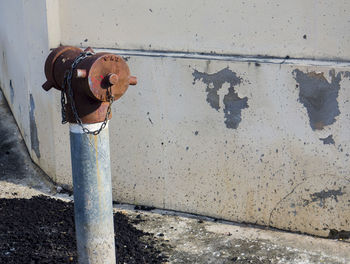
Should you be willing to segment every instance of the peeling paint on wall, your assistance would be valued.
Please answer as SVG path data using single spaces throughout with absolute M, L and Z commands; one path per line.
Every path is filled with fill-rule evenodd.
M 305 73 L 297 69 L 296 68 L 293 72 L 294 77 L 298 84 L 299 90 L 299 101 L 306 107 L 310 122 L 310 125 L 313 130 L 322 130 L 326 126 L 333 124 L 336 120 L 335 117 L 337 117 L 340 113 L 337 99 L 340 88 L 341 72 L 336 75 L 334 70 L 329 71 L 329 75 L 331 78 L 331 82 L 328 82 L 323 73 L 309 72 Z
M 310 203 L 317 202 L 318 200 L 320 208 L 321 207 L 324 207 L 326 199 L 331 198 L 338 202 L 338 196 L 340 196 L 344 194 L 344 192 L 342 192 L 342 188 L 340 186 L 339 189 L 335 190 L 323 190 L 323 191 L 310 194 L 310 196 L 311 200 L 308 200 L 304 201 L 304 206 L 306 206 L 310 204 Z
M 333 144 L 334 146 L 335 142 L 333 138 L 333 135 L 329 135 L 328 137 L 324 138 L 320 138 L 321 141 L 323 141 L 323 144 Z
M 193 83 L 195 83 L 198 79 L 207 85 L 206 91 L 207 93 L 207 101 L 212 108 L 219 111 L 220 107 L 220 101 L 219 90 L 222 89 L 224 83 L 229 83 L 228 93 L 224 96 L 223 101 L 224 106 L 223 111 L 225 115 L 225 123 L 227 128 L 236 129 L 241 121 L 241 110 L 249 107 L 247 103 L 248 97 L 240 98 L 234 88 L 242 82 L 242 78 L 241 78 L 234 72 L 227 67 L 215 73 L 209 74 L 204 72 L 200 72 L 196 70 L 192 73 L 194 79 Z
M 39 140 L 38 138 L 37 129 L 34 112 L 35 108 L 35 105 L 34 100 L 32 94 L 30 94 L 30 110 L 29 114 L 30 126 L 31 147 L 34 151 L 38 159 L 39 158 L 40 158 Z

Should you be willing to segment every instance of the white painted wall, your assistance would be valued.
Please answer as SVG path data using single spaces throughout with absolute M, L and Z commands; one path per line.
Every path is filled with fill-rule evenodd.
M 279 228 L 316 234 L 328 235 L 329 228 L 336 226 L 345 230 L 349 228 L 347 221 L 350 215 L 349 204 L 349 138 L 348 131 L 350 126 L 349 111 L 349 78 L 342 77 L 338 103 L 341 113 L 334 124 L 318 132 L 311 129 L 306 109 L 299 101 L 299 93 L 292 73 L 295 68 L 305 72 L 323 72 L 328 80 L 329 67 L 299 65 L 263 63 L 259 67 L 252 63 L 211 60 L 133 57 L 127 60 L 131 68 L 138 77 L 139 85 L 130 89 L 114 108 L 114 116 L 110 126 L 113 158 L 114 192 L 122 202 L 139 203 L 233 220 L 274 226 Z M 215 110 L 207 102 L 206 85 L 200 81 L 194 82 L 193 70 L 213 74 L 227 67 L 243 79 L 242 83 L 235 88 L 240 98 L 247 97 L 249 107 L 241 111 L 242 120 L 237 129 L 229 129 L 225 124 L 223 99 L 228 92 L 228 83 L 224 84 L 218 92 L 220 96 L 220 110 Z M 325 145 L 320 139 L 332 135 L 336 144 Z M 349 66 L 336 68 L 337 72 L 349 70 Z M 331 196 L 340 191 L 341 195 Z
M 266 56 L 309 58 L 323 58 L 345 60 L 350 58 L 349 46 L 350 42 L 350 23 L 348 14 L 350 10 L 350 2 L 345 0 L 333 0 L 329 1 L 315 0 L 295 0 L 291 1 L 265 0 L 246 1 L 230 0 L 213 1 L 205 0 L 180 0 L 174 1 L 152 0 L 106 0 L 102 2 L 96 1 L 74 0 L 61 0 L 60 4 L 61 10 L 61 43 L 78 46 L 80 45 L 109 48 L 196 52 L 255 56 L 259 55 Z
M 349 105 L 350 97 L 348 33 L 349 25 L 347 12 L 350 8 L 348 1 L 218 1 L 107 1 L 101 2 L 76 0 L 4 1 L 0 2 L 0 84 L 11 107 L 34 161 L 51 177 L 60 184 L 71 186 L 71 172 L 68 127 L 60 124 L 59 92 L 52 90 L 47 93 L 40 88 L 44 80 L 43 66 L 50 49 L 59 45 L 92 46 L 101 51 L 106 48 L 127 58 L 132 74 L 138 77 L 138 86 L 130 87 L 127 94 L 113 105 L 113 118 L 110 123 L 113 188 L 114 199 L 123 202 L 148 205 L 211 216 L 229 220 L 249 222 L 313 234 L 327 236 L 330 229 L 350 230 L 349 183 Z M 330 100 L 315 92 L 314 97 L 324 98 L 326 112 L 339 111 L 334 120 L 322 130 L 313 129 L 310 124 L 310 118 L 299 91 L 326 86 L 325 92 L 339 89 L 336 100 Z M 232 87 L 239 98 L 246 98 L 248 104 L 241 111 L 237 128 L 228 127 L 225 112 L 232 99 L 228 98 L 229 82 L 241 77 L 241 82 Z M 34 112 L 40 158 L 32 148 L 33 128 L 29 124 Z M 208 103 L 208 94 L 217 89 L 218 109 Z M 333 137 L 334 144 L 324 144 L 320 138 Z M 299 70 L 305 78 L 296 78 L 294 70 Z M 339 76 L 340 80 L 331 77 L 331 69 Z M 204 77 L 215 80 L 206 85 Z M 34 109 L 30 107 L 30 94 L 32 94 Z M 286 55 L 297 59 L 284 61 Z M 8 84 L 12 80 L 13 92 Z M 226 83 L 218 84 L 225 77 Z M 227 74 L 220 77 L 223 69 Z
M 56 110 L 52 108 L 53 94 L 43 93 L 41 86 L 45 76 L 43 70 L 44 63 L 49 50 L 46 1 L 32 1 L 20 0 L 10 1 L 0 0 L 0 7 L 0 86 L 6 97 L 22 134 L 28 149 L 34 161 L 49 175 L 55 179 L 55 148 L 53 138 L 55 137 L 54 128 L 52 114 Z

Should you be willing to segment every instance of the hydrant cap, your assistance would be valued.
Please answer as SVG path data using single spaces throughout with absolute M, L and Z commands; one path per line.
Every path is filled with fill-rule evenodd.
M 114 97 L 114 101 L 118 99 L 125 93 L 128 88 L 129 84 L 130 71 L 128 66 L 121 56 L 109 53 L 98 53 L 90 58 L 93 61 L 88 72 L 88 82 L 92 96 L 98 100 L 103 101 L 108 101 L 107 95 L 108 95 L 107 91 L 109 88 L 111 93 Z M 84 68 L 84 61 L 78 66 Z M 86 59 L 86 63 L 89 63 L 90 57 Z M 95 60 L 94 56 L 97 57 Z
M 61 84 L 57 83 L 57 82 L 54 77 L 54 66 L 57 59 L 57 58 L 65 52 L 69 50 L 74 51 L 79 53 L 83 51 L 82 50 L 78 48 L 70 46 L 61 46 L 51 51 L 46 60 L 44 69 L 46 78 L 47 78 L 47 82 L 44 83 L 42 87 L 47 91 L 53 87 L 59 90 L 61 89 Z

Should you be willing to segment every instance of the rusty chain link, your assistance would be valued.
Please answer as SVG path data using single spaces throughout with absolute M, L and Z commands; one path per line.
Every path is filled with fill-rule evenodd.
M 73 90 L 71 86 L 71 82 L 73 74 L 73 72 L 79 63 L 86 58 L 95 54 L 96 53 L 90 52 L 82 52 L 74 61 L 70 69 L 65 72 L 61 93 L 62 120 L 62 124 L 67 123 L 65 107 L 66 100 L 65 93 L 67 98 L 69 97 L 71 109 L 75 119 L 76 123 L 80 125 L 84 133 L 89 134 L 97 135 L 106 127 L 111 110 L 111 106 L 114 100 L 114 97 L 111 92 L 111 87 L 109 86 L 107 90 L 107 96 L 109 103 L 104 121 L 102 123 L 100 128 L 94 131 L 90 131 L 89 129 L 84 126 L 77 112 L 74 99 Z M 68 91 L 65 90 L 67 86 Z

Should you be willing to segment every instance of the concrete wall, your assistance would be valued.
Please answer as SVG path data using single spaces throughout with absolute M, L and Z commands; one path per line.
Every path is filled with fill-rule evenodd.
M 44 80 L 43 65 L 50 48 L 60 45 L 93 46 L 98 51 L 108 51 L 123 55 L 127 60 L 133 75 L 138 76 L 139 84 L 128 91 L 113 107 L 113 117 L 110 126 L 113 185 L 114 199 L 123 202 L 148 205 L 206 215 L 230 220 L 268 225 L 278 228 L 326 236 L 331 229 L 350 230 L 349 153 L 350 54 L 348 49 L 350 25 L 347 14 L 350 9 L 350 3 L 346 1 L 240 1 L 223 1 L 217 2 L 201 0 L 187 1 L 104 1 L 103 5 L 97 1 L 40 0 L 35 4 L 25 1 L 0 2 L 2 11 L 0 31 L 2 52 L 0 81 L 34 160 L 58 183 L 70 186 L 71 182 L 68 127 L 60 125 L 59 94 L 55 91 L 45 92 L 39 87 Z M 12 81 L 24 76 L 27 80 L 14 85 Z M 25 17 L 17 19 L 11 16 L 11 12 L 16 14 Z M 14 29 L 22 33 L 19 40 Z M 26 107 L 27 111 L 20 112 L 19 107 Z M 26 99 L 19 91 L 25 91 Z
M 32 1 L 20 0 L 10 1 L 0 0 L 0 85 L 10 106 L 32 158 L 46 173 L 55 179 L 56 172 L 55 167 L 55 147 L 53 139 L 55 138 L 56 121 L 52 117 L 54 111 L 57 111 L 52 106 L 54 101 L 52 94 L 44 93 L 41 87 L 43 81 L 45 77 L 43 70 L 43 66 L 47 55 L 49 51 L 49 44 L 47 20 L 47 7 L 45 1 Z
M 346 60 L 350 58 L 350 53 L 349 49 L 350 37 L 347 33 L 350 29 L 350 23 L 347 15 L 350 9 L 350 2 L 345 0 L 323 1 L 319 0 L 307 1 L 303 0 L 285 1 L 274 0 L 250 1 L 225 0 L 219 1 L 197 0 L 185 1 L 139 0 L 135 1 L 123 0 L 107 0 L 103 2 L 78 0 L 72 1 L 64 0 L 60 2 L 61 8 L 61 42 L 76 45 L 89 45 L 97 47 L 131 49 L 195 52 L 230 54 L 250 56 L 266 56 L 310 58 L 335 58 L 341 60 Z

